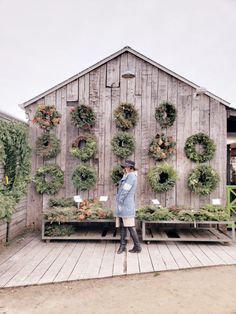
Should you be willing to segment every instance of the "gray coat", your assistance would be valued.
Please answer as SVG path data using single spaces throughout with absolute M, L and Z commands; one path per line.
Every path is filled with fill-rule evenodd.
M 127 174 L 129 175 L 124 175 L 122 179 L 120 180 L 118 190 L 117 197 L 116 202 L 117 200 L 117 205 L 115 213 L 115 216 L 125 218 L 131 218 L 135 217 L 135 205 L 134 198 L 137 185 L 137 173 L 135 172 L 131 172 Z

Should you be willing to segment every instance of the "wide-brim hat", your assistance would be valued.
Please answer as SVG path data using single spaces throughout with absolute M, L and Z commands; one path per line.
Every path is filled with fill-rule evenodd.
M 135 166 L 135 162 L 130 160 L 124 160 L 126 161 L 122 164 L 121 165 L 122 168 L 129 167 L 135 169 L 133 170 L 137 170 L 137 168 Z

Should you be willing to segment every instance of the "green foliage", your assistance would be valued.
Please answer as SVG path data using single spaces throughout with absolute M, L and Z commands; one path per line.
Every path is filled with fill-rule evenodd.
M 96 173 L 94 169 L 92 167 L 84 165 L 81 165 L 76 168 L 75 169 L 72 175 L 72 180 L 75 188 L 82 191 L 88 190 L 95 185 L 96 181 Z
M 158 133 L 152 141 L 149 147 L 149 155 L 155 159 L 157 161 L 165 160 L 175 153 L 175 149 L 176 143 L 171 136 L 167 136 L 163 134 L 159 135 Z
M 80 136 L 72 145 L 71 152 L 72 156 L 79 158 L 82 161 L 86 161 L 93 157 L 96 154 L 97 150 L 97 142 L 94 137 L 90 136 Z M 80 145 L 81 141 L 85 141 L 85 146 L 82 148 L 80 148 Z
M 48 206 L 51 207 L 74 207 L 74 206 L 76 207 L 77 205 L 73 198 L 62 198 L 58 199 L 54 198 L 50 198 L 52 199 L 49 199 Z
M 1 163 L 5 164 L 5 160 L 6 156 L 3 142 L 0 140 L 0 163 Z
M 159 106 L 155 111 L 155 117 L 156 119 L 159 123 L 162 129 L 163 128 L 167 128 L 172 126 L 173 125 L 176 118 L 177 112 L 175 106 L 169 102 L 162 102 Z
M 27 128 L 23 123 L 17 122 L 12 122 L 0 121 L 0 128 L 1 158 L 4 165 L 4 175 L 8 177 L 8 183 L 2 184 L 0 182 L 0 194 L 5 195 L 12 196 L 17 203 L 26 192 L 27 185 L 29 181 L 30 172 L 31 168 L 31 150 L 28 144 L 28 132 Z
M 114 112 L 115 122 L 117 127 L 124 131 L 132 128 L 137 124 L 138 118 L 138 113 L 134 106 L 132 104 L 126 103 L 121 103 L 118 107 Z
M 189 137 L 186 142 L 185 147 L 184 149 L 187 157 L 191 160 L 195 162 L 202 163 L 212 159 L 214 156 L 216 150 L 216 146 L 213 140 L 209 138 L 210 137 L 203 133 L 199 133 Z M 203 149 L 204 150 L 200 153 L 196 151 L 196 145 L 201 145 Z
M 49 131 L 55 127 L 59 124 L 60 124 L 61 118 L 61 114 L 57 111 L 55 106 L 54 105 L 50 106 L 46 105 L 39 105 L 34 116 L 33 123 L 37 124 L 40 128 L 46 131 Z
M 151 169 L 150 170 L 148 174 L 148 181 L 150 185 L 155 192 L 164 192 L 169 190 L 172 189 L 175 184 L 177 177 L 177 173 L 173 167 L 171 165 L 164 163 L 165 164 L 155 166 Z
M 90 130 L 95 125 L 96 119 L 95 113 L 93 111 L 91 107 L 83 105 L 80 105 L 75 108 L 72 108 L 71 110 L 71 114 L 72 122 L 79 128 L 86 130 Z
M 166 221 L 173 220 L 174 218 L 174 216 L 170 209 L 166 208 L 159 207 L 154 205 L 147 205 L 147 206 L 140 208 L 137 212 L 137 219 L 142 220 L 153 221 L 157 220 Z
M 60 167 L 56 165 L 45 165 L 37 169 L 36 173 L 32 181 L 35 183 L 35 187 L 37 192 L 41 194 L 45 193 L 48 194 L 54 194 L 58 192 L 62 186 L 64 181 L 64 174 Z
M 59 225 L 55 223 L 53 223 L 53 224 L 45 226 L 45 230 L 44 235 L 47 236 L 51 237 L 64 236 L 69 236 L 75 232 L 74 227 L 72 225 L 66 224 Z
M 118 165 L 114 167 L 112 171 L 111 178 L 114 184 L 117 185 L 119 184 L 119 182 L 122 178 L 124 174 L 123 167 L 122 169 L 121 165 Z
M 16 201 L 12 196 L 2 195 L 0 193 L 0 221 L 3 220 L 10 221 L 12 215 L 14 211 L 16 203 Z
M 72 220 L 73 220 L 76 215 L 77 211 L 77 208 L 75 207 L 52 207 L 54 208 L 49 208 L 44 214 L 44 218 L 50 222 L 52 223 L 55 222 L 59 223 L 68 222 Z
M 36 154 L 42 157 L 46 160 L 56 157 L 60 151 L 60 141 L 55 135 L 48 132 L 44 132 L 36 141 Z
M 229 221 L 230 219 L 228 211 L 225 207 L 209 205 L 204 206 L 199 209 L 190 209 L 176 208 L 171 208 L 160 207 L 153 205 L 148 205 L 141 208 L 137 210 L 137 217 L 139 220 L 154 221 L 167 221 L 171 220 L 176 221 L 185 221 L 189 222 L 198 221 Z
M 133 153 L 135 148 L 135 141 L 134 136 L 126 132 L 118 132 L 113 138 L 111 142 L 112 148 L 113 151 L 116 156 L 121 158 L 125 158 L 127 157 Z
M 189 173 L 188 178 L 188 185 L 189 187 L 194 193 L 202 195 L 209 195 L 216 187 L 220 179 L 219 176 L 215 170 L 209 165 L 199 165 Z

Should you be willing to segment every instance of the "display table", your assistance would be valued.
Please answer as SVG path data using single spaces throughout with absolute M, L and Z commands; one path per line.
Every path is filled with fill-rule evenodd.
M 143 241 L 173 241 L 206 242 L 230 242 L 235 240 L 235 234 L 234 221 L 195 221 L 191 222 L 179 221 L 142 221 L 142 237 Z M 231 237 L 227 230 L 227 225 L 231 225 Z

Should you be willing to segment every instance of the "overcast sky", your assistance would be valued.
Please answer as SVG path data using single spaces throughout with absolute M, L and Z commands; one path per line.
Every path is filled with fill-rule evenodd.
M 0 0 L 0 109 L 22 119 L 25 117 L 23 110 L 17 105 L 28 100 L 113 53 L 125 46 L 129 46 L 166 67 L 190 80 L 229 102 L 236 107 L 236 0 L 78 0 Z

